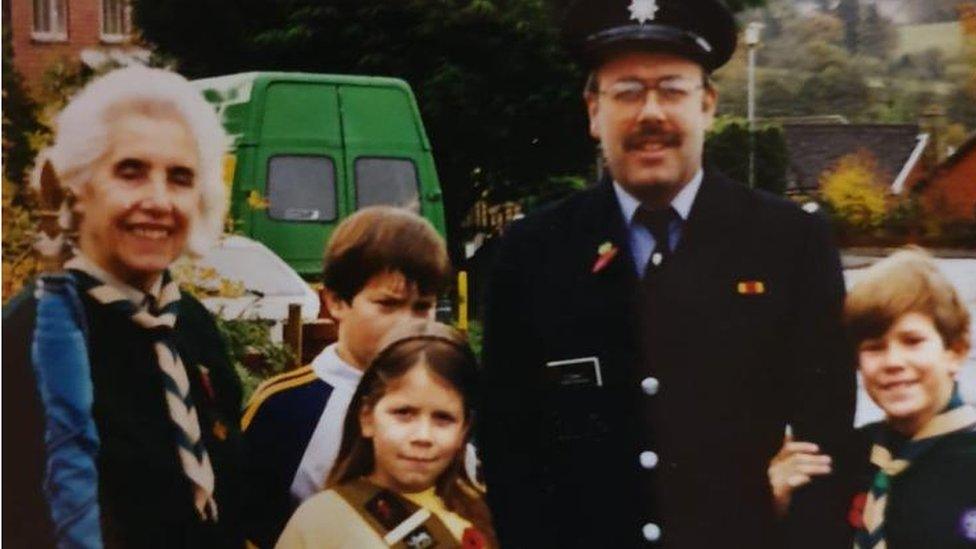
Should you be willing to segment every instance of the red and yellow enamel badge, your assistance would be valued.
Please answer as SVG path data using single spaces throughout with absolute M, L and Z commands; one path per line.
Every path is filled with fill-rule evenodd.
M 594 274 L 598 273 L 607 267 L 617 254 L 619 250 L 612 242 L 606 241 L 600 245 L 597 251 L 598 256 L 592 267 L 591 272 Z
M 753 280 L 746 281 L 740 281 L 737 285 L 737 292 L 741 295 L 760 295 L 765 293 L 766 289 L 763 281 Z

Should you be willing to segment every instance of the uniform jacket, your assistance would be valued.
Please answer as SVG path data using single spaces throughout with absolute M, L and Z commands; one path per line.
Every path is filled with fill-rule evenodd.
M 227 357 L 225 346 L 208 311 L 196 300 L 185 293 L 180 302 L 176 328 L 180 355 L 187 368 L 193 400 L 199 415 L 203 439 L 213 466 L 219 525 L 201 523 L 194 508 L 191 484 L 185 476 L 176 451 L 173 427 L 164 395 L 162 375 L 157 364 L 151 339 L 128 318 L 82 295 L 89 334 L 88 343 L 94 391 L 93 415 L 101 444 L 97 462 L 99 478 L 99 501 L 105 546 L 149 548 L 196 547 L 239 547 L 242 542 L 239 519 L 240 420 L 241 388 Z M 41 488 L 44 471 L 43 412 L 30 361 L 30 348 L 37 308 L 31 287 L 10 301 L 3 311 L 3 504 L 3 541 L 14 547 L 53 547 L 50 519 Z
M 885 510 L 885 540 L 889 549 L 959 549 L 976 547 L 976 426 L 971 426 L 965 430 L 943 435 L 940 441 L 912 462 L 908 469 L 891 479 Z M 858 442 L 860 465 L 856 488 L 858 495 L 854 501 L 862 500 L 864 493 L 870 488 L 878 468 L 869 462 L 871 447 L 884 423 L 875 423 L 858 429 Z M 852 507 L 852 518 L 859 519 L 860 504 Z
M 359 479 L 314 495 L 303 503 L 291 518 L 276 545 L 276 549 L 368 549 L 430 547 L 485 549 L 484 535 L 473 531 L 471 523 L 461 516 L 447 509 L 442 499 L 432 489 L 412 494 L 400 494 L 382 489 L 364 479 Z M 427 519 L 416 521 L 420 509 L 430 512 Z M 388 536 L 397 540 L 389 543 L 383 539 Z
M 243 426 L 246 455 L 246 476 L 249 480 L 245 489 L 246 532 L 248 540 L 259 547 L 273 547 L 288 520 L 301 502 L 294 499 L 290 491 L 296 472 L 334 388 L 318 377 L 310 365 L 270 379 L 255 392 L 244 418 Z M 341 425 L 336 425 L 336 431 L 341 435 Z
M 790 423 L 798 439 L 816 441 L 828 454 L 848 444 L 854 404 L 854 368 L 837 321 L 844 294 L 839 259 L 824 222 L 781 199 L 748 189 L 708 169 L 673 256 L 648 286 L 638 280 L 628 247 L 626 226 L 609 181 L 581 192 L 512 226 L 503 242 L 489 281 L 485 322 L 485 387 L 479 421 L 489 500 L 503 547 L 648 547 L 646 524 L 660 547 L 770 547 L 783 541 L 773 517 L 766 467 L 781 444 L 785 425 Z M 849 546 L 843 487 L 827 481 L 800 491 L 793 502 L 794 521 L 784 531 L 795 543 L 819 548 Z M 596 273 L 597 250 L 608 241 L 619 253 Z

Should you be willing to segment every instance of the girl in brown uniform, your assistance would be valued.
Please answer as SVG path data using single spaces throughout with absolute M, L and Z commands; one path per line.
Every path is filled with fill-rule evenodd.
M 490 517 L 479 490 L 464 476 L 462 466 L 465 444 L 472 425 L 472 409 L 478 374 L 475 359 L 462 334 L 445 325 L 420 320 L 395 331 L 372 362 L 350 403 L 337 462 L 326 483 L 328 489 L 303 503 L 290 520 L 278 542 L 278 548 L 462 547 L 467 548 L 496 547 Z

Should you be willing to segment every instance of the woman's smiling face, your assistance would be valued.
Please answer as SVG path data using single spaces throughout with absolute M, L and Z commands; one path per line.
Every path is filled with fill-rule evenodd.
M 199 159 L 195 142 L 185 124 L 174 118 L 151 117 L 135 113 L 124 113 L 109 124 L 109 146 L 105 155 L 95 164 L 92 177 L 79 194 L 75 209 L 81 214 L 79 245 L 83 252 L 98 265 L 121 280 L 137 288 L 146 289 L 185 249 L 189 233 L 201 212 L 201 193 L 197 180 Z

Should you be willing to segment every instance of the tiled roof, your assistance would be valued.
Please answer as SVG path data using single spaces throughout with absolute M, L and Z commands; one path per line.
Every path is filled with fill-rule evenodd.
M 911 157 L 918 143 L 919 129 L 918 125 L 868 124 L 785 124 L 783 128 L 789 156 L 788 190 L 818 190 L 820 175 L 835 164 L 841 157 L 863 150 L 870 152 L 878 162 L 879 167 L 889 178 L 888 184 L 893 183 Z

